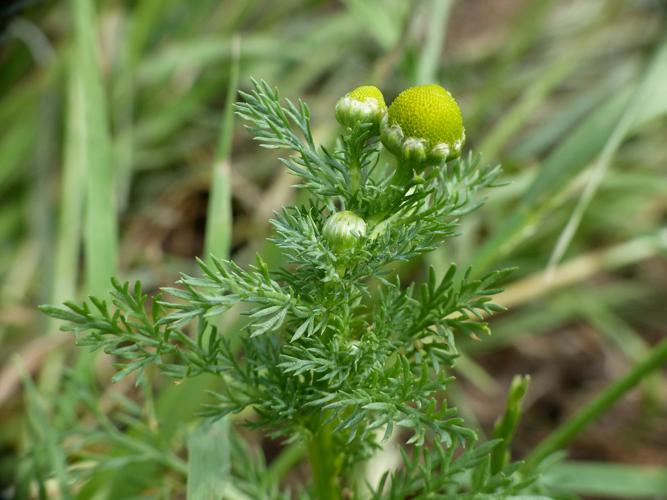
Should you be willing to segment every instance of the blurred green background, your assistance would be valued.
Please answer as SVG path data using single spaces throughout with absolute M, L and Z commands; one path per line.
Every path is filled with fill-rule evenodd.
M 511 375 L 529 372 L 533 380 L 516 446 L 520 457 L 569 415 L 648 352 L 667 332 L 667 6 L 662 0 L 251 0 L 31 1 L 3 2 L 0 14 L 0 499 L 17 495 L 88 498 L 177 497 L 184 492 L 185 440 L 210 379 L 176 386 L 154 375 L 152 384 L 110 383 L 114 371 L 108 358 L 80 354 L 69 337 L 36 311 L 36 305 L 106 293 L 110 275 L 143 282 L 149 291 L 174 282 L 180 272 L 194 272 L 194 257 L 203 255 L 205 246 L 246 264 L 258 250 L 274 263 L 280 258 L 265 241 L 272 211 L 300 197 L 293 177 L 280 167 L 275 152 L 261 150 L 232 118 L 228 98 L 236 83 L 247 89 L 251 77 L 267 80 L 289 98 L 301 96 L 311 105 L 316 137 L 330 145 L 338 129 L 332 111 L 337 99 L 356 85 L 375 84 L 383 90 L 388 102 L 407 86 L 435 81 L 449 89 L 461 104 L 469 147 L 490 163 L 503 163 L 507 186 L 490 193 L 486 205 L 462 224 L 462 235 L 445 248 L 402 270 L 408 279 L 420 279 L 427 263 L 442 271 L 453 261 L 473 265 L 476 273 L 503 266 L 519 266 L 499 301 L 511 310 L 492 321 L 493 337 L 465 345 L 459 369 L 461 410 L 485 431 L 501 411 Z M 646 380 L 570 446 L 571 459 L 667 467 L 667 382 L 664 371 Z M 665 470 L 652 468 L 641 484 L 667 489 Z M 281 445 L 255 442 L 271 466 Z M 612 482 L 586 483 L 573 489 L 594 495 Z M 299 481 L 299 469 L 282 481 Z M 120 469 L 124 481 L 112 480 Z

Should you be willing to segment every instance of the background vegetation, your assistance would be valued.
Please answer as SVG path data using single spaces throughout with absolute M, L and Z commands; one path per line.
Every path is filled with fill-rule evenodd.
M 277 163 L 274 153 L 260 150 L 232 119 L 230 104 L 237 83 L 247 89 L 251 76 L 266 79 L 290 97 L 303 96 L 312 107 L 317 137 L 326 143 L 336 130 L 332 109 L 338 97 L 359 84 L 376 84 L 391 98 L 408 85 L 434 81 L 450 89 L 462 106 L 469 147 L 482 153 L 487 162 L 502 161 L 509 186 L 492 192 L 485 207 L 467 220 L 455 244 L 425 259 L 443 273 L 451 261 L 473 265 L 476 273 L 507 265 L 519 267 L 498 301 L 511 309 L 492 321 L 493 336 L 467 345 L 458 367 L 462 390 L 456 402 L 485 433 L 503 408 L 505 391 L 514 373 L 531 374 L 532 382 L 514 447 L 518 457 L 526 456 L 541 440 L 644 357 L 667 332 L 667 141 L 667 7 L 660 0 L 339 0 L 199 0 L 143 0 L 139 2 L 72 0 L 64 2 L 16 2 L 0 10 L 0 259 L 0 499 L 21 494 L 85 498 L 176 497 L 185 494 L 187 469 L 201 471 L 186 454 L 211 440 L 195 432 L 197 412 L 212 381 L 204 377 L 176 386 L 156 375 L 136 385 L 130 378 L 111 386 L 112 359 L 83 354 L 35 306 L 107 291 L 112 273 L 154 289 L 174 281 L 179 271 L 194 273 L 194 257 L 210 249 L 246 264 L 258 250 L 269 260 L 278 253 L 265 243 L 271 212 L 295 197 L 294 178 Z M 667 490 L 667 382 L 664 371 L 655 371 L 583 432 L 567 437 L 569 457 L 546 478 L 567 492 L 623 498 L 664 495 Z M 244 437 L 228 449 L 206 450 L 234 469 L 262 477 L 270 485 L 300 483 L 309 471 L 298 466 L 300 453 L 243 430 L 215 429 Z M 402 269 L 406 277 L 423 275 L 426 261 Z M 268 467 L 246 461 L 262 456 Z

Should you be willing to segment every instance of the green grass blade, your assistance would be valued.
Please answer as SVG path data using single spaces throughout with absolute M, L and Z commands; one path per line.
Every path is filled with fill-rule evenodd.
M 598 393 L 596 397 L 544 439 L 527 457 L 526 462 L 529 467 L 537 465 L 549 455 L 565 447 L 583 430 L 612 406 L 625 394 L 655 370 L 663 366 L 667 361 L 667 338 L 655 346 L 649 355 L 636 365 L 624 375 Z
M 650 353 L 650 347 L 640 334 L 631 327 L 618 315 L 614 312 L 613 308 L 598 299 L 594 300 L 586 294 L 582 294 L 577 303 L 577 307 L 580 311 L 582 317 L 587 321 L 632 362 L 638 362 Z M 653 404 L 660 402 L 661 398 L 661 387 L 663 380 L 659 371 L 646 378 L 642 383 L 645 397 Z
M 573 238 L 585 213 L 609 168 L 611 161 L 635 122 L 638 112 L 649 103 L 653 104 L 652 96 L 659 95 L 667 102 L 667 93 L 660 90 L 667 78 L 667 44 L 665 42 L 657 52 L 619 120 L 608 139 L 597 160 L 592 167 L 588 182 L 567 224 L 563 230 L 556 244 L 549 262 L 549 268 L 553 269 L 562 258 Z
M 94 294 L 102 294 L 108 287 L 108 279 L 116 274 L 117 262 L 117 224 L 115 211 L 112 154 L 103 85 L 95 50 L 97 44 L 95 29 L 97 23 L 92 0 L 71 0 L 70 4 L 73 14 L 76 39 L 75 57 L 70 70 L 81 73 L 77 78 L 81 78 L 81 100 L 85 125 L 82 129 L 80 153 L 80 161 L 86 165 L 87 172 L 86 177 L 87 188 L 85 222 L 85 258 L 86 282 L 88 291 Z
M 218 497 L 229 481 L 231 468 L 230 461 L 229 436 L 230 428 L 229 419 L 225 418 L 212 422 L 203 422 L 188 439 L 188 467 L 187 500 L 205 500 Z
M 486 394 L 492 394 L 499 390 L 500 386 L 497 382 L 482 365 L 476 362 L 470 357 L 461 352 L 456 362 L 455 370 L 482 392 Z
M 505 87 L 505 82 L 509 80 L 517 60 L 535 43 L 535 39 L 542 33 L 544 22 L 554 0 L 524 0 L 516 16 L 510 23 L 513 36 L 499 48 L 501 52 L 496 63 L 476 96 L 475 101 L 466 118 L 467 126 L 472 130 L 476 129 L 489 108 L 491 108 Z
M 600 152 L 609 138 L 616 124 L 621 117 L 631 96 L 630 89 L 623 89 L 607 101 L 578 126 L 567 139 L 547 157 L 541 167 L 540 172 L 528 189 L 511 215 L 482 246 L 476 254 L 472 264 L 475 273 L 482 273 L 490 267 L 496 259 L 507 253 L 531 233 L 532 229 L 553 206 L 555 199 Z M 658 116 L 667 107 L 667 103 L 655 102 L 654 108 L 644 107 L 639 110 L 634 124 L 635 128 Z
M 84 132 L 86 126 L 83 114 L 84 109 L 82 99 L 83 95 L 81 78 L 79 72 L 73 71 L 68 83 L 65 142 L 63 169 L 61 184 L 61 202 L 54 260 L 53 283 L 51 293 L 51 303 L 59 303 L 75 296 L 78 269 L 79 247 L 81 239 L 82 218 L 86 184 L 85 178 L 86 166 L 82 161 L 85 155 L 80 149 L 84 146 L 79 139 Z
M 511 155 L 512 159 L 525 161 L 542 155 L 557 143 L 560 138 L 565 136 L 569 130 L 574 129 L 578 123 L 586 119 L 587 115 L 602 104 L 624 81 L 627 77 L 627 72 L 631 71 L 627 64 L 610 73 L 607 80 L 577 95 L 551 114 L 547 120 L 539 124 L 516 144 L 512 146 Z
M 559 84 L 570 74 L 574 71 L 584 54 L 581 47 L 577 46 L 563 55 L 547 67 L 542 75 L 530 85 L 520 98 L 517 104 L 503 114 L 503 118 L 496 124 L 480 145 L 479 150 L 488 158 L 496 158 L 503 147 L 553 90 Z
M 374 37 L 377 42 L 384 50 L 388 50 L 395 45 L 401 34 L 401 23 L 402 17 L 400 12 L 396 12 L 391 6 L 383 5 L 387 0 L 380 1 L 374 0 L 342 0 L 350 12 L 365 29 Z
M 433 0 L 428 6 L 428 10 L 430 14 L 429 30 L 421 56 L 419 60 L 416 79 L 418 84 L 436 83 L 440 57 L 445 38 L 447 25 L 453 1 L 449 0 Z
M 665 468 L 618 464 L 575 461 L 557 464 L 545 473 L 541 483 L 558 490 L 574 492 L 582 495 L 601 496 L 608 498 L 663 498 L 667 489 L 667 469 Z
M 233 104 L 236 98 L 238 88 L 240 57 L 240 40 L 236 37 L 232 50 L 232 58 L 228 90 L 220 129 L 217 149 L 213 163 L 211 188 L 208 208 L 205 241 L 205 258 L 209 259 L 212 254 L 219 258 L 227 258 L 230 252 L 232 227 L 231 184 L 231 171 L 229 159 L 233 134 L 234 121 Z
M 0 138 L 0 196 L 6 197 L 16 186 L 25 175 L 25 161 L 34 147 L 35 137 L 34 131 L 37 127 L 37 114 L 32 106 L 24 109 L 22 115 L 12 117 L 12 127 L 5 130 Z
M 303 443 L 296 443 L 287 445 L 283 450 L 271 463 L 268 469 L 265 479 L 267 486 L 278 485 L 286 474 L 296 465 L 302 461 L 306 453 L 306 448 Z

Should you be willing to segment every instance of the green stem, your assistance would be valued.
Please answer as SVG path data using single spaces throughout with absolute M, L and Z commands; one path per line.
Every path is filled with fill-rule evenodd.
M 349 165 L 350 177 L 350 188 L 353 193 L 355 193 L 359 190 L 361 183 L 361 169 L 359 164 L 356 160 Z
M 398 203 L 404 196 L 409 184 L 413 177 L 413 170 L 410 166 L 399 164 L 396 169 L 392 178 L 387 188 L 388 193 L 387 197 L 390 201 L 384 209 L 379 212 L 372 215 L 368 221 L 371 227 L 376 226 L 370 235 L 371 239 L 378 236 L 384 230 L 385 222 L 390 214 L 395 213 Z
M 278 485 L 286 473 L 290 470 L 303 459 L 306 450 L 302 443 L 288 445 L 282 452 L 271 464 L 268 469 L 268 473 L 265 480 L 270 485 Z
M 646 375 L 662 366 L 667 360 L 667 338 L 653 348 L 650 354 L 637 364 L 628 372 L 610 385 L 576 414 L 563 424 L 539 444 L 526 459 L 527 467 L 533 467 L 550 454 L 564 447 L 571 441 L 587 426 L 601 415 L 615 403 L 627 392 L 639 383 Z
M 322 426 L 312 438 L 308 444 L 308 456 L 312 472 L 312 476 L 314 484 L 314 497 L 320 500 L 338 500 L 342 498 L 339 481 L 339 462 L 334 450 L 333 441 L 333 435 L 329 426 Z
M 359 130 L 347 128 L 345 133 L 344 142 L 350 158 L 350 162 L 348 168 L 350 175 L 350 191 L 356 196 L 361 186 L 361 170 L 360 157 L 363 151 L 366 140 L 364 134 L 360 134 Z

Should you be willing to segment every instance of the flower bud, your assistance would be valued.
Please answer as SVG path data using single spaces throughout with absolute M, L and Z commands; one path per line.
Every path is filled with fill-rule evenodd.
M 460 156 L 465 139 L 465 135 L 460 108 L 449 92 L 437 85 L 425 85 L 408 88 L 396 98 L 388 109 L 387 118 L 381 121 L 381 139 L 386 148 L 394 154 L 411 163 L 439 164 Z
M 405 139 L 403 143 L 402 152 L 403 158 L 407 161 L 412 164 L 420 163 L 425 161 L 427 156 L 426 146 L 424 140 L 410 137 Z
M 381 119 L 386 112 L 386 105 L 381 91 L 376 86 L 360 86 L 348 93 L 337 102 L 335 112 L 337 121 L 342 125 L 348 127 L 354 127 L 363 124 L 370 124 L 377 127 Z
M 389 118 L 386 113 L 381 120 L 380 129 L 381 141 L 386 148 L 392 153 L 399 156 L 401 155 L 404 137 L 401 127 L 397 125 L 389 125 Z
M 325 239 L 335 252 L 341 252 L 355 247 L 361 238 L 365 237 L 366 231 L 366 224 L 364 220 L 351 211 L 343 211 L 332 214 L 325 222 L 322 232 Z

